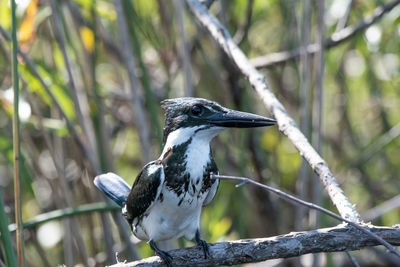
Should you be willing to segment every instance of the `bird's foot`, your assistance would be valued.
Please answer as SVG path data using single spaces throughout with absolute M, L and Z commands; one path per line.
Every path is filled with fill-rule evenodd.
M 162 250 L 158 248 L 153 240 L 150 240 L 149 242 L 150 246 L 159 257 L 164 261 L 167 266 L 168 267 L 173 267 L 172 262 L 173 258 L 172 257 L 169 253 Z
M 210 249 L 209 250 L 209 245 L 205 240 L 201 239 L 199 230 L 198 232 L 197 230 L 195 237 L 196 241 L 199 246 L 202 246 L 204 254 L 205 259 L 210 258 L 211 258 Z
M 115 256 L 117 264 L 118 263 L 122 263 L 124 264 L 128 261 L 126 260 L 125 260 L 121 262 L 120 260 L 119 253 L 117 252 L 115 252 Z
M 211 257 L 209 246 L 209 245 L 206 241 L 201 239 L 198 243 L 201 247 L 202 246 L 204 253 L 205 260 L 206 259 Z

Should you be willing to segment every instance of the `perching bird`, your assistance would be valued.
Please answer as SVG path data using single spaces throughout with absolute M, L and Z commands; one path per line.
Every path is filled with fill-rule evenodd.
M 190 240 L 194 238 L 198 244 L 202 246 L 206 258 L 210 256 L 208 245 L 200 236 L 200 219 L 202 207 L 208 204 L 214 198 L 220 181 L 209 178 L 211 173 L 218 174 L 218 170 L 211 153 L 210 143 L 213 138 L 226 128 L 248 128 L 274 125 L 277 121 L 261 116 L 229 109 L 207 99 L 185 97 L 185 98 L 168 99 L 161 102 L 162 106 L 166 112 L 166 120 L 164 130 L 164 147 L 160 157 L 144 166 L 131 188 L 122 178 L 112 173 L 103 174 L 96 177 L 94 181 L 95 185 L 122 208 L 122 213 L 129 223 L 134 235 L 142 240 L 148 240 L 151 248 L 165 261 L 168 266 L 172 266 L 172 258 L 168 253 L 159 249 L 154 242 L 177 238 L 184 236 Z

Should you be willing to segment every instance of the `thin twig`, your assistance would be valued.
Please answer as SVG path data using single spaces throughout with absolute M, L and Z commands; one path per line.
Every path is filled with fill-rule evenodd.
M 266 238 L 249 239 L 209 244 L 211 257 L 205 260 L 202 248 L 198 246 L 175 250 L 167 252 L 173 257 L 172 266 L 227 266 L 265 261 L 271 259 L 276 259 L 294 257 L 310 253 L 347 251 L 358 250 L 365 247 L 375 246 L 381 244 L 376 239 L 362 234 L 357 229 L 343 225 L 331 228 L 325 228 L 304 232 L 293 232 L 288 234 Z M 377 235 L 395 245 L 400 245 L 400 229 L 387 227 L 365 226 L 363 228 L 367 229 Z M 135 266 L 148 267 L 164 266 L 162 261 L 158 256 L 154 256 L 138 261 L 123 263 L 118 263 L 109 267 L 131 267 Z
M 17 252 L 18 266 L 25 266 L 23 245 L 24 241 L 23 230 L 22 213 L 21 179 L 20 174 L 20 132 L 19 109 L 19 84 L 18 61 L 18 48 L 17 33 L 16 10 L 16 4 L 15 0 L 11 0 L 12 32 L 12 66 L 13 88 L 14 95 L 13 104 L 13 118 L 12 123 L 13 135 L 14 177 L 14 196 L 15 210 L 16 232 L 16 242 Z
M 371 25 L 377 22 L 385 14 L 389 12 L 396 6 L 400 4 L 400 0 L 397 0 L 386 4 L 375 9 L 372 15 L 368 16 L 360 22 L 355 26 L 349 26 L 331 35 L 331 37 L 326 39 L 324 43 L 325 48 L 328 49 L 332 48 L 348 40 Z M 273 53 L 251 59 L 253 66 L 257 68 L 267 68 L 275 65 L 284 63 L 288 61 L 293 60 L 299 57 L 304 51 L 300 48 L 296 48 L 290 51 L 285 51 Z M 307 46 L 306 52 L 310 54 L 316 53 L 321 47 L 316 43 Z
M 376 240 L 386 247 L 390 251 L 400 257 L 400 251 L 383 239 L 377 235 L 366 229 L 358 223 L 352 221 L 344 218 L 324 208 L 313 203 L 308 202 L 300 199 L 291 195 L 280 190 L 260 183 L 248 178 L 244 177 L 230 176 L 210 174 L 212 179 L 221 179 L 226 180 L 239 181 L 240 183 L 238 186 L 249 183 L 257 186 L 274 193 L 283 198 L 290 201 L 300 205 L 308 207 L 308 208 L 316 210 L 326 214 L 340 221 L 347 223 L 352 226 L 363 232 L 371 237 L 376 238 Z
M 359 263 L 357 261 L 353 255 L 351 255 L 349 251 L 345 251 L 346 254 L 349 258 L 352 263 L 355 267 L 360 267 Z
M 96 212 L 120 211 L 121 209 L 120 207 L 115 205 L 111 205 L 101 202 L 97 203 L 86 204 L 76 207 L 70 207 L 63 209 L 55 210 L 45 213 L 43 213 L 26 222 L 23 223 L 24 228 L 29 228 L 36 227 L 37 225 L 45 223 L 54 220 L 56 220 L 78 215 L 91 213 Z M 8 228 L 10 232 L 16 232 L 16 224 L 9 224 Z
M 258 71 L 254 68 L 245 55 L 235 43 L 226 28 L 220 24 L 216 18 L 210 14 L 204 6 L 196 0 L 186 0 L 192 12 L 199 21 L 207 30 L 217 43 L 219 47 L 221 47 L 236 66 L 249 81 L 260 97 L 268 109 L 278 121 L 279 128 L 290 140 L 293 143 L 300 153 L 308 162 L 312 168 L 319 176 L 332 201 L 336 206 L 340 214 L 345 218 L 358 222 L 361 218 L 338 184 L 327 164 L 315 150 L 298 128 L 295 122 L 289 115 L 284 107 L 272 92 L 265 77 Z

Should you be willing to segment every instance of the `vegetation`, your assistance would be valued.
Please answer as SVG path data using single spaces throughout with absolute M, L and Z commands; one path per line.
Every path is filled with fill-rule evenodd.
M 115 206 L 108 204 L 92 183 L 93 178 L 102 172 L 114 171 L 132 184 L 143 165 L 160 154 L 162 143 L 163 112 L 159 106 L 161 100 L 185 95 L 208 98 L 235 109 L 270 116 L 250 84 L 209 36 L 182 1 L 144 0 L 115 1 L 103 0 L 18 0 L 17 5 L 17 31 L 20 51 L 19 58 L 19 110 L 21 151 L 19 156 L 21 185 L 24 257 L 27 266 L 85 265 L 89 266 L 115 263 L 114 252 L 118 251 L 121 261 L 154 255 L 148 245 L 137 240 L 130 241 L 130 232 Z M 374 225 L 391 226 L 399 222 L 400 158 L 400 63 L 399 59 L 400 37 L 400 1 L 308 1 L 218 0 L 209 9 L 228 29 L 242 50 L 266 76 L 273 91 L 328 164 L 346 195 L 365 221 L 372 221 Z M 225 131 L 213 142 L 212 149 L 221 174 L 248 177 L 291 193 L 336 212 L 335 208 L 308 166 L 290 141 L 274 127 L 263 129 Z M 337 222 L 324 215 L 320 215 L 283 201 L 259 188 L 248 186 L 236 188 L 232 182 L 222 181 L 215 200 L 203 211 L 202 221 L 203 237 L 209 242 L 278 235 L 293 231 L 335 226 Z M 15 241 L 14 163 L 13 128 L 14 100 L 12 68 L 12 13 L 9 1 L 0 1 L 0 200 L 0 265 L 13 266 L 17 259 L 16 247 L 5 230 L 10 223 L 11 238 Z M 378 247 L 352 253 L 359 263 L 370 262 L 390 264 L 390 256 Z M 352 260 L 344 253 L 328 253 L 319 258 L 321 265 L 340 266 Z M 300 46 L 317 43 L 327 39 L 322 59 L 316 53 L 294 55 Z M 339 43 L 334 34 L 364 24 L 368 25 Z M 279 62 L 259 57 L 286 50 L 293 57 Z M 392 5 L 369 26 L 368 19 L 382 7 Z M 195 245 L 190 241 L 181 239 L 172 246 L 181 247 Z M 322 13 L 317 8 L 324 2 L 325 28 L 319 22 Z M 293 259 L 281 260 L 284 266 L 291 264 Z M 320 132 L 318 114 L 322 123 Z

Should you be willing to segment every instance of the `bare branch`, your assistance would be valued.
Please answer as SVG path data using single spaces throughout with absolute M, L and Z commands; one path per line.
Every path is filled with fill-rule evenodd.
M 302 133 L 298 128 L 295 122 L 289 115 L 283 106 L 272 92 L 265 77 L 261 73 L 256 70 L 241 50 L 235 43 L 227 30 L 220 24 L 216 18 L 211 15 L 203 5 L 196 0 L 186 0 L 192 12 L 197 18 L 236 66 L 249 81 L 260 97 L 268 109 L 278 121 L 279 128 L 291 141 L 310 165 L 313 170 L 318 174 L 331 199 L 336 206 L 341 216 L 352 221 L 357 222 L 360 220 L 360 216 L 344 194 L 326 163 L 310 144 Z
M 357 261 L 350 253 L 351 252 L 346 251 L 346 254 L 349 258 L 352 263 L 355 267 L 360 267 L 359 263 Z
M 358 250 L 362 248 L 379 245 L 377 241 L 369 236 L 352 227 L 348 227 L 340 225 L 332 228 L 324 228 L 316 230 L 304 232 L 294 232 L 284 235 L 265 238 L 250 239 L 210 244 L 211 259 L 205 259 L 202 248 L 198 246 L 170 251 L 169 252 L 173 258 L 173 266 L 207 266 L 230 265 L 264 261 L 271 259 L 294 257 L 310 253 L 329 252 L 347 251 Z M 394 245 L 400 245 L 400 229 L 387 227 L 365 226 L 363 228 L 374 233 Z M 157 266 L 164 266 L 164 264 L 158 256 L 154 256 L 143 260 L 126 263 L 118 263 L 110 267 Z
M 272 192 L 285 199 L 300 205 L 308 207 L 308 208 L 316 210 L 326 214 L 340 221 L 347 223 L 368 235 L 374 238 L 383 245 L 387 247 L 393 253 L 400 257 L 400 251 L 399 251 L 384 240 L 379 237 L 361 226 L 360 224 L 341 217 L 334 213 L 318 205 L 303 200 L 286 193 L 280 190 L 261 183 L 255 181 L 251 179 L 244 177 L 217 175 L 212 174 L 211 177 L 213 179 L 220 179 L 237 181 L 241 182 L 235 187 L 238 187 L 248 183 L 255 185 L 264 189 L 270 192 Z
M 396 6 L 400 4 L 400 0 L 396 0 L 375 9 L 372 15 L 368 16 L 362 21 L 355 26 L 350 26 L 340 30 L 332 34 L 331 37 L 326 39 L 324 43 L 324 48 L 329 49 L 338 45 L 351 38 L 358 33 L 364 30 L 379 20 L 385 14 L 392 10 Z M 300 48 L 296 48 L 290 51 L 285 51 L 273 53 L 251 59 L 253 66 L 257 68 L 267 68 L 277 64 L 285 63 L 285 62 L 296 59 L 305 51 Z M 320 50 L 320 46 L 316 43 L 307 46 L 306 52 L 309 54 L 313 54 Z

